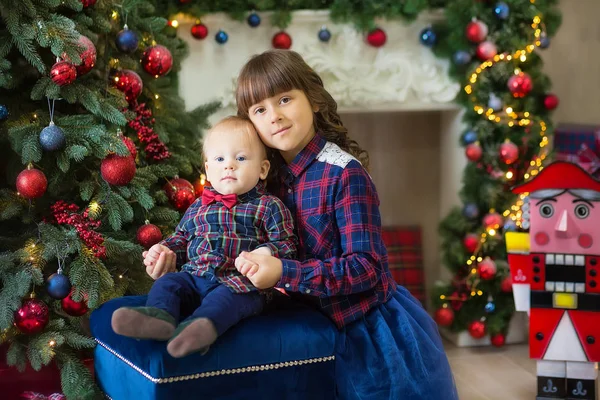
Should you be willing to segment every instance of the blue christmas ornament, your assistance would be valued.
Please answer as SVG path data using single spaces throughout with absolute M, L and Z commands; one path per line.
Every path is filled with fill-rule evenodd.
M 46 289 L 50 297 L 60 300 L 68 296 L 71 290 L 71 285 L 70 281 L 68 277 L 59 272 L 50 276 L 47 281 L 46 285 Z
M 128 29 L 127 25 L 125 25 L 123 30 L 118 33 L 115 39 L 115 44 L 118 49 L 122 52 L 127 53 L 133 53 L 138 47 L 139 39 L 137 34 L 133 31 Z
M 219 30 L 215 36 L 215 40 L 220 44 L 225 44 L 228 40 L 228 34 L 222 30 Z
M 488 302 L 485 306 L 485 310 L 487 313 L 491 313 L 495 311 L 495 307 L 496 307 L 494 303 L 492 302 Z
M 42 130 L 39 136 L 40 145 L 44 151 L 54 151 L 62 149 L 65 145 L 66 141 L 62 129 L 57 126 L 51 121 L 49 125 Z
M 8 116 L 8 108 L 4 105 L 0 104 L 0 121 L 5 120 Z
M 433 30 L 433 29 L 429 27 L 424 29 L 423 29 L 420 34 L 420 40 L 422 44 L 426 46 L 431 47 L 436 44 L 436 34 Z
M 453 62 L 457 65 L 462 66 L 467 64 L 471 61 L 472 57 L 470 53 L 466 51 L 460 50 L 456 52 L 455 52 L 453 56 Z
M 517 230 L 517 227 L 516 222 L 511 219 L 507 219 L 504 224 L 503 227 L 504 232 L 512 232 Z
M 473 219 L 477 218 L 479 215 L 479 210 L 476 204 L 472 203 L 468 203 L 464 205 L 463 210 L 463 214 L 466 218 Z
M 259 26 L 261 22 L 261 19 L 259 15 L 254 12 L 253 12 L 248 16 L 247 21 L 248 25 L 254 28 Z
M 463 134 L 463 143 L 467 145 L 475 142 L 478 138 L 477 139 L 477 135 L 474 131 L 470 130 Z
M 502 100 L 498 97 L 492 93 L 489 98 L 488 103 L 488 107 L 495 111 L 499 111 L 502 110 L 503 106 Z
M 542 35 L 540 38 L 540 48 L 545 49 L 549 47 L 550 45 L 550 40 L 547 35 Z
M 318 37 L 321 42 L 328 42 L 331 38 L 331 33 L 326 27 L 322 27 L 319 31 L 318 33 Z
M 510 13 L 510 9 L 508 5 L 504 2 L 499 2 L 495 5 L 494 9 L 494 13 L 498 19 L 507 19 Z

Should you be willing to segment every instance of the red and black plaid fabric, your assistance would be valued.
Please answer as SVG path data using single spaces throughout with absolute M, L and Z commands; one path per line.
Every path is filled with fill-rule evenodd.
M 405 226 L 391 226 L 382 228 L 382 239 L 387 249 L 389 269 L 395 281 L 406 288 L 414 296 L 424 304 L 425 299 L 425 290 L 422 251 L 421 228 L 416 226 L 415 227 Z

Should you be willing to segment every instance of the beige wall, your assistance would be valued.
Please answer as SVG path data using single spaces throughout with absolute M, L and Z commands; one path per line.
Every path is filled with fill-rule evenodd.
M 600 124 L 600 25 L 597 20 L 600 13 L 600 0 L 561 0 L 560 7 L 563 17 L 563 22 L 557 35 L 552 39 L 550 47 L 541 53 L 545 63 L 544 69 L 552 81 L 553 85 L 552 91 L 560 98 L 560 104 L 554 114 L 554 121 L 558 123 L 565 122 Z
M 423 253 L 426 284 L 428 289 L 440 275 L 439 246 L 438 230 L 441 186 L 440 177 L 440 123 L 442 114 L 438 112 L 405 112 L 401 113 L 385 113 L 343 114 L 342 119 L 350 134 L 370 155 L 370 173 L 377 187 L 381 202 L 382 225 L 386 226 L 399 225 L 408 226 L 417 225 L 422 227 Z

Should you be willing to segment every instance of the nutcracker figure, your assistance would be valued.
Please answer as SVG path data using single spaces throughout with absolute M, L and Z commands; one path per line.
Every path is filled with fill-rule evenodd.
M 512 279 L 516 310 L 528 312 L 530 321 L 529 335 L 530 357 L 537 360 L 537 400 L 556 399 L 596 399 L 597 362 L 600 358 L 600 231 L 600 183 L 577 165 L 566 162 L 555 162 L 545 167 L 535 178 L 513 189 L 513 193 L 529 193 L 528 199 L 523 208 L 524 219 L 530 224 L 529 233 L 506 232 L 506 243 Z

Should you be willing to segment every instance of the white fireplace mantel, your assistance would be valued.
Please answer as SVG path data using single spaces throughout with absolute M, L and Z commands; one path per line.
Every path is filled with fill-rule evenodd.
M 378 21 L 378 25 L 387 32 L 387 44 L 378 49 L 367 44 L 362 34 L 349 24 L 333 24 L 329 18 L 329 10 L 317 11 L 304 10 L 293 12 L 292 24 L 285 31 L 291 35 L 293 41 L 292 50 L 299 52 L 324 80 L 326 87 L 339 104 L 340 112 L 439 110 L 457 109 L 453 101 L 460 87 L 447 74 L 448 62 L 434 56 L 430 49 L 419 43 L 419 33 L 425 27 L 440 19 L 442 14 L 429 12 L 422 13 L 412 24 L 401 20 Z M 179 15 L 179 36 L 189 44 L 190 54 L 182 63 L 180 91 L 188 110 L 217 99 L 231 112 L 235 103 L 234 94 L 235 80 L 242 65 L 253 55 L 271 48 L 271 37 L 280 30 L 270 24 L 271 12 L 260 13 L 262 23 L 258 28 L 251 28 L 245 21 L 239 22 L 221 13 L 204 16 L 201 21 L 209 27 L 209 36 L 203 40 L 192 38 L 190 30 L 194 22 Z M 324 24 L 333 35 L 329 43 L 320 43 L 317 34 Z M 220 28 L 229 34 L 229 40 L 224 45 L 218 44 L 213 37 Z

